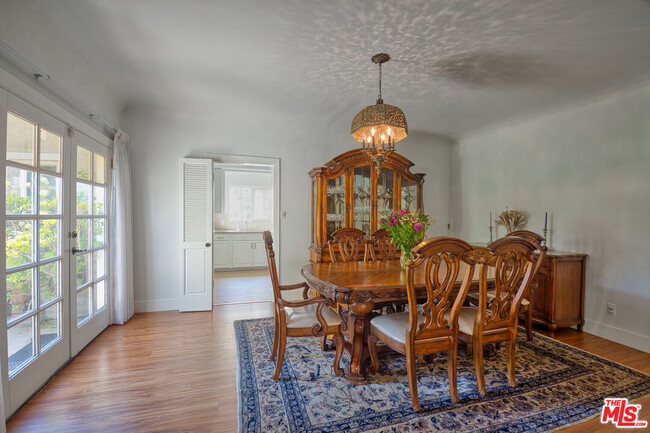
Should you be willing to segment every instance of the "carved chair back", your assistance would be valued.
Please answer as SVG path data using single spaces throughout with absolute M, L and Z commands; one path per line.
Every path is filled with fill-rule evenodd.
M 328 242 L 329 251 L 332 262 L 345 262 L 358 261 L 360 252 L 363 251 L 365 240 L 365 232 L 356 228 L 341 228 L 332 233 Z
M 544 237 L 534 232 L 527 230 L 517 230 L 512 232 L 511 232 L 507 235 L 510 236 L 518 236 L 532 241 L 540 245 L 545 241 Z
M 281 293 L 277 271 L 274 249 L 273 248 L 273 239 L 270 231 L 263 231 L 263 238 L 265 246 L 269 270 L 273 289 L 274 300 L 281 299 Z
M 379 229 L 372 233 L 369 241 L 366 245 L 366 250 L 364 258 L 365 261 L 383 261 L 393 259 L 395 258 L 397 251 L 397 244 L 392 243 L 392 235 L 384 229 Z
M 431 339 L 457 333 L 457 321 L 459 312 L 472 280 L 476 260 L 472 253 L 473 247 L 463 240 L 451 237 L 435 237 L 426 240 L 411 250 L 412 258 L 407 263 L 407 278 L 406 282 L 409 310 L 409 321 L 407 337 L 407 343 L 413 343 L 417 340 Z M 414 279 L 415 272 L 423 272 L 426 287 L 427 299 L 418 312 Z M 462 275 L 462 281 L 457 293 L 455 290 L 459 275 Z M 424 315 L 424 322 L 420 319 L 419 315 Z M 444 317 L 449 312 L 448 319 Z
M 494 242 L 487 247 L 490 254 L 480 260 L 487 266 L 481 266 L 479 280 L 479 309 L 475 322 L 475 331 L 483 331 L 500 328 L 513 327 L 517 325 L 518 310 L 526 290 L 540 266 L 545 254 L 546 248 L 527 238 L 516 236 L 506 236 Z M 494 296 L 488 300 L 487 293 L 487 279 L 488 267 L 493 267 L 494 275 Z M 535 254 L 538 249 L 540 254 Z

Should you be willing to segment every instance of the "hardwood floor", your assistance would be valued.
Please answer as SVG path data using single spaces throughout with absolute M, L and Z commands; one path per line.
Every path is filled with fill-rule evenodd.
M 237 432 L 236 351 L 232 322 L 237 319 L 272 316 L 272 303 L 255 303 L 214 307 L 213 312 L 189 313 L 165 312 L 136 314 L 126 325 L 109 327 L 78 356 L 8 423 L 8 432 Z M 565 328 L 556 333 L 556 339 L 650 374 L 650 355 L 585 333 Z M 598 418 L 569 428 L 565 432 L 603 432 L 616 430 L 611 424 L 600 425 Z M 643 405 L 640 420 L 650 420 L 650 397 L 638 402 Z
M 223 305 L 237 303 L 269 301 L 273 301 L 273 293 L 268 269 L 262 269 L 260 270 L 214 271 L 213 299 L 213 305 Z

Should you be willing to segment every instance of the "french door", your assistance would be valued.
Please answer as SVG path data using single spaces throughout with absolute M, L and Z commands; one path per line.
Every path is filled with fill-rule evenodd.
M 5 410 L 8 416 L 18 408 L 61 367 L 108 324 L 106 301 L 106 219 L 107 193 L 106 148 L 79 133 L 72 134 L 67 125 L 15 96 L 0 89 L 0 142 L 4 151 L 5 187 L 3 194 L 5 205 L 3 220 L 5 226 L 3 271 L 5 280 L 6 300 L 5 316 L 6 332 L 1 340 Z M 87 162 L 78 157 L 79 149 L 90 155 Z M 86 250 L 73 255 L 73 250 Z
M 108 178 L 107 173 L 108 149 L 83 134 L 78 134 L 76 141 L 75 151 L 72 156 L 74 170 L 72 184 L 72 195 L 74 202 L 72 214 L 71 247 L 71 286 L 72 298 L 71 313 L 71 352 L 73 357 L 109 324 L 109 315 L 107 305 L 107 293 L 108 283 L 107 279 L 108 241 L 107 233 L 108 225 Z

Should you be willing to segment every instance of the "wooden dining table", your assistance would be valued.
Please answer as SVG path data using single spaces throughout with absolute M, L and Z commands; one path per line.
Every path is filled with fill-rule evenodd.
M 345 372 L 345 378 L 352 384 L 366 383 L 369 354 L 367 339 L 370 333 L 370 320 L 377 316 L 376 310 L 395 302 L 407 302 L 406 281 L 406 270 L 402 270 L 399 259 L 386 261 L 363 261 L 324 263 L 310 263 L 303 266 L 301 272 L 310 288 L 319 294 L 343 306 L 342 312 L 343 330 L 348 337 L 346 348 L 350 355 L 349 365 Z M 424 265 L 416 268 L 414 278 L 417 299 L 426 299 Z M 478 290 L 478 266 L 474 272 L 474 281 L 470 290 Z M 460 286 L 464 272 L 459 272 L 458 286 Z

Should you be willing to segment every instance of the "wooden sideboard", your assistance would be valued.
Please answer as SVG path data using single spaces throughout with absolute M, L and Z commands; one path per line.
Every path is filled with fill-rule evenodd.
M 533 318 L 533 323 L 547 325 L 551 333 L 559 327 L 567 327 L 576 325 L 580 332 L 584 323 L 584 302 L 586 255 L 582 254 L 557 251 L 548 251 L 530 289 L 532 294 Z

